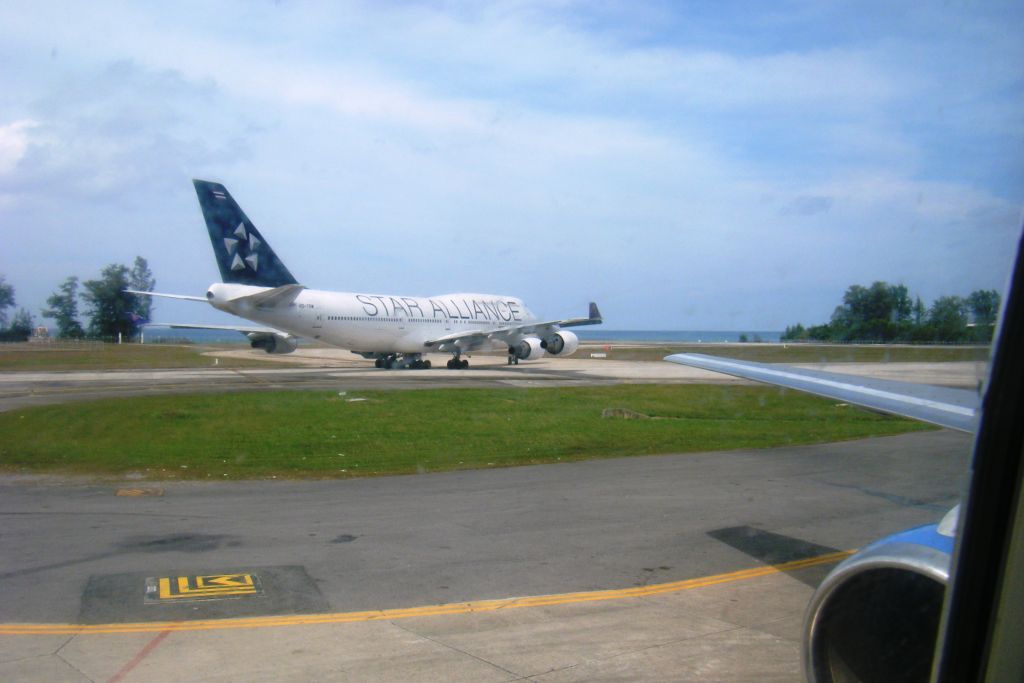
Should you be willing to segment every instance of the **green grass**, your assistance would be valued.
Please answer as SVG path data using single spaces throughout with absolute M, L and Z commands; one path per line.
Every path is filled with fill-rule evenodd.
M 626 360 L 660 361 L 667 355 L 677 353 L 697 353 L 759 362 L 778 363 L 869 362 L 930 362 L 987 361 L 989 356 L 989 346 L 943 346 L 808 344 L 691 344 L 620 347 L 609 341 L 610 350 L 606 352 L 609 359 Z M 592 352 L 605 352 L 604 348 L 593 348 L 589 346 L 577 354 L 585 357 Z
M 370 391 L 341 396 L 334 393 L 271 392 L 132 398 L 17 410 L 0 414 L 0 469 L 8 471 L 54 472 L 116 475 L 137 471 L 151 478 L 221 479 L 279 477 L 345 477 L 518 465 L 644 454 L 691 452 L 826 442 L 928 429 L 924 424 L 874 414 L 794 392 L 768 387 L 681 385 L 624 385 L 612 387 L 523 389 L 439 389 L 402 392 Z M 605 408 L 622 408 L 654 419 L 632 419 L 601 417 Z
M 0 344 L 0 371 L 58 371 L 124 369 L 158 369 L 208 367 L 214 364 L 214 359 L 201 354 L 217 347 L 203 346 L 152 344 L 111 344 L 95 342 L 70 343 L 65 341 L 51 344 Z M 223 357 L 219 359 L 219 367 L 266 367 L 267 362 L 257 359 Z M 230 350 L 237 350 L 246 347 L 236 346 Z

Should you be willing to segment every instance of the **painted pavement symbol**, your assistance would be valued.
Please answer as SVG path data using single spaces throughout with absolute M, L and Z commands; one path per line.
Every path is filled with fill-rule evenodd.
M 237 574 L 175 576 L 169 577 L 147 578 L 145 586 L 145 602 L 150 604 L 170 601 L 177 602 L 201 600 L 212 600 L 262 595 L 263 591 L 258 576 L 254 574 L 236 573 Z

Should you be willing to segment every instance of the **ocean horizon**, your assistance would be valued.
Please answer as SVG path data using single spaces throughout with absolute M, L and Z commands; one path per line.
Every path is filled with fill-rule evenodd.
M 738 343 L 742 334 L 746 336 L 747 341 L 779 342 L 783 331 L 733 330 L 574 330 L 582 341 L 626 341 L 649 342 L 721 343 Z

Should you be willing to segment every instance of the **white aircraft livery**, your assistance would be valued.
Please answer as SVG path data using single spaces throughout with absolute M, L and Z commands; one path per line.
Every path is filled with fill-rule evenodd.
M 129 290 L 132 294 L 204 301 L 218 309 L 263 325 L 256 327 L 166 323 L 152 324 L 177 328 L 236 330 L 248 336 L 252 346 L 270 353 L 290 353 L 296 349 L 298 337 L 312 338 L 375 360 L 377 368 L 430 368 L 430 361 L 421 357 L 426 352 L 451 353 L 448 369 L 465 369 L 470 364 L 461 355 L 478 350 L 507 350 L 509 365 L 546 355 L 568 356 L 578 348 L 579 338 L 565 327 L 600 324 L 602 320 L 595 302 L 590 304 L 588 317 L 546 321 L 538 320 L 519 298 L 503 295 L 460 293 L 421 297 L 313 290 L 299 284 L 222 184 L 193 180 L 223 282 L 210 285 L 205 298 Z

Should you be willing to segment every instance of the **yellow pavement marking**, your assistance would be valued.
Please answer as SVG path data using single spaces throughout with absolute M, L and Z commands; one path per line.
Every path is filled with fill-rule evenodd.
M 269 616 L 229 619 L 164 622 L 92 624 L 0 624 L 0 635 L 64 635 L 144 633 L 148 632 L 217 630 L 334 624 L 485 612 L 506 609 L 524 608 L 644 597 L 746 580 L 841 561 L 856 551 L 837 552 L 801 560 L 693 579 L 631 588 L 478 601 L 419 607 L 325 614 Z
M 184 576 L 177 577 L 173 584 L 170 577 L 160 578 L 158 582 L 159 589 L 158 596 L 160 600 L 185 598 L 190 599 L 213 596 L 255 595 L 260 592 L 251 574 L 231 574 L 230 575 Z
M 198 587 L 203 588 L 219 587 L 226 588 L 251 588 L 255 585 L 252 575 L 246 574 L 234 574 L 232 575 L 222 575 L 200 576 L 196 577 Z

